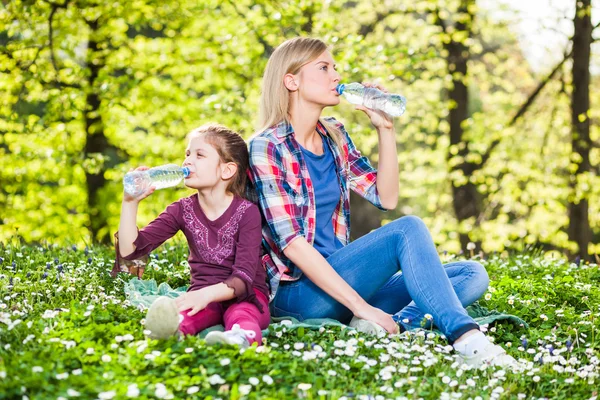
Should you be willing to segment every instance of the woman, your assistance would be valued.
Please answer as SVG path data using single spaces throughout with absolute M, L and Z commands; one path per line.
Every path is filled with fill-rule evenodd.
M 397 320 L 403 330 L 433 322 L 443 332 L 468 364 L 477 365 L 486 362 L 493 364 L 509 364 L 514 361 L 502 348 L 490 343 L 464 308 L 479 298 L 487 288 L 489 280 L 485 269 L 478 263 L 468 261 L 442 265 L 429 232 L 421 220 L 412 216 L 400 218 L 349 244 L 349 189 L 353 190 L 382 210 L 396 208 L 398 196 L 398 162 L 393 121 L 387 114 L 359 106 L 355 108 L 366 113 L 377 132 L 379 140 L 379 169 L 375 170 L 356 148 L 342 124 L 331 118 L 321 118 L 322 109 L 339 104 L 339 96 L 335 89 L 340 80 L 333 58 L 322 40 L 308 38 L 295 38 L 280 45 L 270 57 L 264 74 L 259 131 L 250 142 L 250 158 L 251 174 L 265 221 L 263 228 L 263 243 L 268 253 L 262 258 L 270 280 L 272 316 L 294 316 L 299 319 L 329 317 L 345 322 L 354 316 L 350 324 L 365 331 L 377 332 L 382 327 L 391 334 L 398 331 Z

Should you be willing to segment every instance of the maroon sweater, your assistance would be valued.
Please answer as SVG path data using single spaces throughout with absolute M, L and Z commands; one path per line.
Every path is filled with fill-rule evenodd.
M 233 289 L 238 302 L 245 301 L 251 302 L 263 311 L 255 296 L 254 289 L 260 290 L 268 299 L 268 290 L 266 282 L 266 273 L 260 262 L 261 236 L 261 216 L 258 207 L 249 201 L 236 196 L 226 211 L 219 217 L 212 221 L 207 218 L 200 206 L 197 193 L 170 204 L 155 220 L 140 230 L 134 243 L 135 251 L 123 258 L 127 260 L 137 259 L 149 253 L 181 230 L 186 236 L 190 251 L 188 259 L 191 271 L 191 285 L 188 291 L 196 290 L 219 283 L 224 283 Z

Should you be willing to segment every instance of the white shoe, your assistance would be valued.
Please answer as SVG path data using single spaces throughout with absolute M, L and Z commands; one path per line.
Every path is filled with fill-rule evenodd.
M 146 318 L 145 328 L 150 331 L 149 337 L 153 339 L 167 339 L 177 333 L 181 319 L 174 299 L 165 296 L 161 296 L 153 302 L 147 313 Z
M 355 328 L 359 332 L 371 335 L 379 336 L 378 337 L 387 335 L 387 331 L 381 326 L 371 321 L 367 320 L 361 318 L 353 317 L 348 326 Z
M 212 331 L 207 334 L 205 338 L 206 345 L 213 345 L 219 343 L 223 344 L 236 345 L 240 346 L 241 348 L 245 348 L 249 347 L 249 343 L 248 338 L 252 339 L 256 337 L 256 332 L 249 330 L 245 330 L 240 327 L 239 324 L 234 324 L 232 329 L 224 332 L 220 331 Z
M 508 355 L 502 347 L 489 342 L 482 351 L 475 350 L 472 355 L 468 356 L 464 355 L 460 355 L 464 363 L 473 367 L 478 367 L 484 364 L 492 366 L 509 367 L 514 367 L 518 365 L 517 361 L 512 356 Z

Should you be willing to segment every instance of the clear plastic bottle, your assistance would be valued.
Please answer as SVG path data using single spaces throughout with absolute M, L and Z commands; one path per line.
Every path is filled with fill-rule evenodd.
M 158 189 L 175 186 L 181 182 L 184 178 L 188 177 L 191 172 L 190 168 L 186 167 L 181 167 L 175 164 L 168 164 L 155 167 L 142 171 L 133 171 L 126 174 L 123 180 L 124 191 L 131 196 L 137 197 L 143 193 L 148 187 L 153 186 Z
M 382 111 L 394 117 L 402 116 L 406 109 L 406 97 L 396 94 L 385 93 L 376 88 L 366 87 L 359 83 L 355 83 L 339 84 L 336 89 L 339 95 L 343 95 L 351 104 L 363 105 L 368 108 Z

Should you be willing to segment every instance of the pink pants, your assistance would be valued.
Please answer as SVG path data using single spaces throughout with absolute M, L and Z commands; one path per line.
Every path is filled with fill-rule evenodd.
M 179 313 L 183 316 L 183 320 L 180 324 L 179 330 L 185 335 L 194 335 L 205 329 L 218 324 L 223 324 L 226 330 L 231 330 L 234 324 L 238 324 L 242 329 L 254 331 L 256 334 L 255 339 L 247 338 L 250 344 L 257 342 L 260 346 L 262 343 L 262 337 L 261 330 L 267 328 L 270 322 L 270 317 L 268 300 L 264 294 L 255 289 L 256 296 L 263 309 L 263 314 L 253 303 L 246 302 L 235 303 L 227 306 L 222 303 L 211 303 L 203 310 L 192 316 L 187 316 L 189 309 Z

